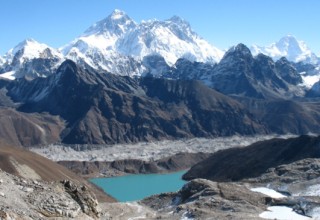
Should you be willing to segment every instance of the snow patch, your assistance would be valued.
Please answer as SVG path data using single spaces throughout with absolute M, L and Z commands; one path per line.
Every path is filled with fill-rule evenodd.
M 306 216 L 300 215 L 293 211 L 292 208 L 287 207 L 283 206 L 272 206 L 267 208 L 270 211 L 266 211 L 260 214 L 259 217 L 266 219 L 270 219 L 287 220 L 307 220 L 312 219 Z
M 0 77 L 5 78 L 11 80 L 15 80 L 16 79 L 15 75 L 15 71 L 11 71 L 4 73 L 0 74 Z
M 272 189 L 271 189 L 264 187 L 259 187 L 255 188 L 249 189 L 254 192 L 258 192 L 266 195 L 271 197 L 272 198 L 282 198 L 286 197 L 286 196 Z
M 310 215 L 311 215 L 313 219 L 318 220 L 320 220 L 320 207 L 316 207 L 318 208 L 314 208 L 310 213 Z
M 318 75 L 309 75 L 301 74 L 301 75 L 303 82 L 301 85 L 301 86 L 305 86 L 305 87 L 310 89 L 315 83 L 319 82 L 320 78 L 320 74 Z
M 187 211 L 183 213 L 181 219 L 182 220 L 194 220 L 194 218 L 190 217 L 190 213 Z

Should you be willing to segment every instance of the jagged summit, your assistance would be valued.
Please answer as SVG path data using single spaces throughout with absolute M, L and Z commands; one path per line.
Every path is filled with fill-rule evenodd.
M 121 35 L 130 29 L 135 27 L 136 23 L 124 12 L 117 9 L 116 9 L 106 18 L 94 24 L 86 30 L 82 36 L 87 36 L 95 34 L 107 34 L 111 35 L 113 34 L 119 36 Z
M 117 9 L 116 9 L 108 16 L 114 20 L 124 18 L 122 17 L 127 16 L 125 12 L 121 10 Z
M 16 45 L 13 49 L 13 53 L 23 48 L 24 47 L 25 47 L 32 44 L 41 44 L 32 38 L 27 38 L 25 39 Z
M 7 63 L 9 63 L 13 62 L 13 66 L 19 63 L 22 64 L 27 61 L 36 58 L 54 58 L 61 59 L 64 57 L 57 50 L 43 43 L 41 43 L 31 38 L 28 38 L 19 43 L 13 48 L 8 51 L 4 57 L 6 58 Z
M 11 79 L 26 77 L 30 79 L 36 78 L 40 76 L 43 77 L 47 76 L 53 73 L 53 72 L 62 61 L 64 56 L 57 50 L 43 43 L 40 43 L 33 39 L 29 38 L 24 40 L 11 49 L 5 54 L 3 63 L 0 67 L 0 76 L 6 78 Z
M 220 62 L 220 64 L 231 64 L 240 59 L 248 59 L 252 60 L 253 58 L 253 57 L 249 48 L 245 45 L 241 43 L 237 45 L 230 48 L 224 55 Z
M 305 42 L 297 40 L 298 39 L 294 36 L 292 35 L 288 35 L 283 37 L 277 42 L 265 47 L 261 46 L 253 45 L 251 48 L 252 53 L 255 55 L 262 53 L 271 57 L 276 60 L 280 59 L 282 57 L 286 57 L 289 61 L 298 62 L 303 62 L 317 64 L 318 60 L 317 56 L 308 48 Z
M 51 48 L 47 45 L 39 42 L 31 38 L 27 38 L 18 44 L 13 48 L 7 52 L 6 57 L 8 60 L 12 60 L 17 54 L 22 59 L 30 59 L 34 58 L 39 57 L 41 53 L 43 53 L 44 50 L 48 48 L 53 50 L 55 49 Z
M 251 51 L 250 50 L 245 44 L 241 43 L 239 43 L 239 44 L 230 48 L 226 53 L 226 54 L 233 53 L 239 53 L 247 55 L 251 55 Z
M 173 23 L 182 25 L 186 26 L 191 27 L 189 22 L 182 18 L 176 15 L 173 16 L 165 21 L 173 22 Z

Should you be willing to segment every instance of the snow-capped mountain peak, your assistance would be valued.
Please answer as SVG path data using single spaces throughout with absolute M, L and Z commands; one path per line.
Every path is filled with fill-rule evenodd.
M 309 49 L 303 41 L 298 41 L 295 37 L 291 35 L 287 35 L 279 40 L 276 44 L 276 46 L 279 50 L 279 51 L 284 53 L 290 60 L 290 57 L 294 59 L 295 57 L 299 57 L 302 53 L 303 54 L 307 53 Z
M 175 15 L 175 16 L 172 17 L 166 20 L 167 21 L 175 23 L 175 24 L 190 28 L 191 28 L 189 22 L 188 22 L 184 19 L 180 17 Z
M 118 40 L 117 45 L 117 49 L 121 54 L 132 56 L 142 60 L 144 56 L 153 55 L 161 55 L 169 65 L 173 65 L 179 58 L 185 58 L 192 61 L 207 62 L 215 63 L 221 59 L 223 52 L 211 45 L 200 37 L 194 32 L 192 30 L 188 22 L 177 16 L 176 16 L 164 21 L 152 20 L 146 21 L 142 23 L 136 28 L 131 31 L 126 33 L 123 37 Z
M 95 68 L 102 70 L 106 70 L 116 74 L 127 75 L 141 75 L 146 69 L 142 64 L 143 58 L 150 55 L 161 55 L 169 65 L 173 65 L 179 58 L 185 58 L 192 61 L 207 62 L 213 63 L 218 62 L 224 53 L 211 45 L 203 39 L 193 32 L 188 22 L 177 16 L 171 18 L 164 21 L 155 20 L 144 21 L 138 24 L 134 21 L 124 12 L 119 10 L 115 10 L 107 17 L 91 26 L 79 37 L 61 49 L 62 53 L 68 58 L 78 63 L 86 63 Z
M 44 77 L 51 74 L 55 68 L 59 65 L 64 58 L 62 54 L 57 50 L 48 46 L 47 44 L 40 43 L 33 39 L 26 39 L 8 51 L 4 57 L 4 61 L 0 68 L 0 76 L 11 79 L 25 77 L 32 79 L 40 76 Z
M 134 28 L 136 27 L 136 23 L 124 12 L 116 9 L 106 18 L 94 24 L 86 30 L 82 36 L 97 35 L 115 35 L 119 37 L 120 36 L 130 29 Z
M 255 55 L 262 53 L 271 57 L 276 60 L 280 59 L 282 57 L 286 57 L 289 61 L 298 62 L 303 62 L 317 64 L 318 60 L 317 56 L 308 48 L 305 42 L 297 40 L 295 36 L 290 35 L 286 35 L 288 36 L 283 37 L 277 42 L 265 47 L 261 46 L 253 45 L 251 48 L 252 53 Z
M 118 10 L 114 10 L 109 16 L 102 20 L 94 24 L 85 31 L 82 35 L 60 49 L 60 50 L 67 58 L 71 59 L 76 62 L 84 62 L 95 68 L 111 71 L 111 69 L 105 66 L 110 64 L 110 57 L 115 51 L 115 45 L 119 38 L 123 36 L 127 32 L 135 28 L 137 25 L 125 12 Z
M 28 38 L 30 39 L 26 39 L 7 52 L 5 56 L 4 57 L 8 63 L 14 62 L 14 66 L 18 62 L 21 64 L 25 62 L 26 61 L 36 58 L 57 58 L 62 59 L 63 57 L 57 50 L 52 48 L 45 44 L 37 42 L 36 40 L 32 39 Z
M 121 10 L 117 9 L 116 9 L 110 14 L 109 18 L 110 17 L 114 20 L 121 19 L 125 16 L 127 16 L 125 12 Z

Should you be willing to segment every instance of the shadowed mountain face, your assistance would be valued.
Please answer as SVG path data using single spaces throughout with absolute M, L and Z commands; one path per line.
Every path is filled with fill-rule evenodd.
M 18 110 L 25 112 L 48 112 L 52 115 L 57 115 L 66 121 L 66 126 L 61 135 L 62 142 L 76 144 L 95 144 L 145 141 L 164 138 L 169 139 L 188 137 L 207 137 L 222 136 L 238 134 L 247 135 L 259 133 L 266 133 L 267 129 L 256 121 L 248 111 L 238 102 L 207 87 L 196 81 L 176 81 L 146 77 L 138 80 L 127 77 L 122 77 L 110 74 L 101 74 L 89 68 L 85 69 L 78 68 L 72 61 L 65 61 L 54 75 L 44 78 L 38 78 L 32 81 L 22 80 L 14 81 L 5 86 L 12 101 L 21 103 Z
M 320 158 L 320 137 L 301 136 L 297 138 L 285 139 L 274 139 L 256 143 L 244 148 L 236 148 L 220 151 L 214 154 L 210 157 L 194 166 L 182 177 L 187 180 L 198 178 L 203 178 L 215 181 L 238 181 L 246 178 L 257 177 L 266 172 L 270 168 L 308 158 Z

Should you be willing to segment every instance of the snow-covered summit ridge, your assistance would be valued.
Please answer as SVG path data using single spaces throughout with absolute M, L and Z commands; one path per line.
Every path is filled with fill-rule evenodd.
M 254 45 L 250 48 L 254 56 L 260 53 L 262 53 L 271 57 L 276 60 L 280 59 L 282 57 L 286 57 L 289 61 L 298 62 L 304 62 L 308 63 L 317 64 L 319 61 L 319 59 L 308 47 L 305 42 L 295 39 L 297 38 L 291 35 L 287 35 L 279 40 L 279 41 L 268 46 L 260 46 Z
M 33 39 L 26 39 L 18 44 L 7 52 L 0 61 L 0 77 L 11 79 L 26 77 L 26 78 L 31 79 L 38 77 L 45 77 L 51 74 L 62 61 L 64 57 L 58 50 L 50 47 L 44 43 L 40 43 Z
M 18 44 L 13 48 L 8 51 L 4 57 L 7 61 L 8 62 L 12 62 L 14 57 L 19 57 L 20 63 L 21 63 L 26 60 L 30 60 L 34 58 L 40 58 L 57 57 L 62 58 L 62 55 L 55 49 L 54 49 L 43 43 L 40 43 L 33 39 L 29 38 L 28 38 Z
M 169 65 L 173 65 L 179 58 L 185 58 L 191 61 L 205 62 L 214 63 L 219 62 L 223 55 L 223 51 L 216 48 L 211 45 L 206 41 L 193 32 L 189 24 L 181 18 L 175 16 L 165 21 L 151 20 L 142 23 L 136 28 L 126 33 L 123 38 L 119 39 L 116 46 L 117 50 L 122 54 L 135 57 L 141 59 L 146 56 L 155 54 L 162 56 Z
M 223 56 L 223 52 L 213 46 L 193 32 L 188 22 L 177 16 L 171 18 L 164 21 L 152 20 L 142 22 L 138 24 L 134 21 L 124 12 L 119 10 L 115 10 L 106 18 L 96 23 L 90 27 L 79 37 L 61 49 L 62 53 L 69 58 L 76 61 L 80 58 L 87 61 L 91 65 L 97 65 L 102 69 L 110 71 L 107 62 L 103 58 L 107 59 L 112 63 L 111 58 L 119 59 L 118 56 L 123 59 L 123 56 L 132 57 L 139 62 L 146 56 L 151 55 L 162 55 L 168 64 L 172 65 L 180 58 L 186 58 L 193 61 L 206 62 L 210 62 L 214 63 L 219 61 Z M 96 55 L 98 52 L 99 56 Z
M 85 31 L 82 36 L 87 36 L 95 34 L 96 35 L 113 34 L 120 37 L 123 33 L 127 32 L 130 29 L 135 28 L 137 24 L 124 12 L 116 9 L 106 18 L 94 24 Z

